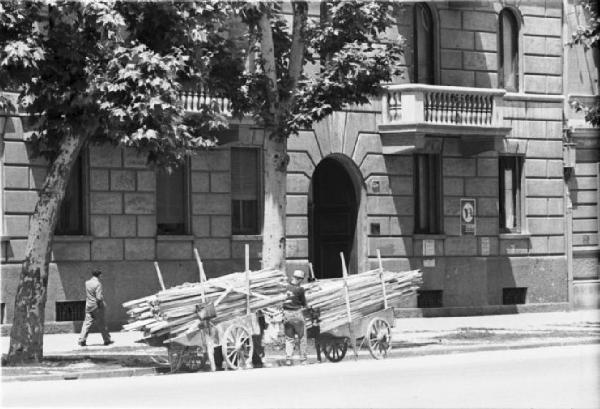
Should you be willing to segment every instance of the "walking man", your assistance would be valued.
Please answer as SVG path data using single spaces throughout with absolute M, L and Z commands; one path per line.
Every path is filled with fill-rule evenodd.
M 92 270 L 92 276 L 94 276 L 85 282 L 86 299 L 85 312 L 85 318 L 78 343 L 81 346 L 86 346 L 86 340 L 91 327 L 95 323 L 101 334 L 105 345 L 109 345 L 113 343 L 105 323 L 105 307 L 106 305 L 104 301 L 102 284 L 99 279 L 102 272 L 99 270 Z
M 304 278 L 304 272 L 300 270 L 296 270 L 293 274 L 291 281 L 286 290 L 286 299 L 283 304 L 285 341 L 286 365 L 291 365 L 295 344 L 295 337 L 298 337 L 300 359 L 303 365 L 306 363 L 307 357 L 306 335 L 304 318 L 302 309 L 307 307 L 304 288 L 300 285 Z

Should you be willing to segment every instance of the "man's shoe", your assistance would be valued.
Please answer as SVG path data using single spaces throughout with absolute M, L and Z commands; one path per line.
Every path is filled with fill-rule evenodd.
M 82 347 L 85 347 L 86 346 L 86 342 L 84 341 L 78 341 L 78 345 Z
M 104 344 L 106 346 L 113 344 L 115 342 L 112 340 L 108 340 L 110 341 L 105 341 Z

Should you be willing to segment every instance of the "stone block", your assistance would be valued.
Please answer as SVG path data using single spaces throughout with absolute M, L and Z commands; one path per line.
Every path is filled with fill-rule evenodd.
M 560 235 L 564 233 L 563 218 L 528 218 L 527 221 L 528 231 L 533 235 Z
M 550 216 L 560 216 L 564 215 L 564 203 L 562 198 L 549 198 L 548 201 L 548 213 L 546 213 Z
M 464 195 L 464 178 L 443 178 L 443 191 L 444 195 L 455 196 L 460 196 Z
M 210 171 L 230 171 L 230 149 L 215 149 L 208 152 L 208 166 Z
M 459 236 L 461 232 L 460 227 L 460 221 L 459 217 L 455 216 L 451 216 L 453 217 L 444 217 L 444 233 L 448 236 Z
M 383 257 L 403 257 L 412 255 L 413 240 L 409 237 L 369 237 L 369 256 L 376 256 L 378 249 Z
M 286 237 L 301 236 L 308 236 L 308 222 L 307 217 L 286 217 Z
M 498 235 L 499 231 L 499 222 L 498 218 L 494 217 L 477 217 L 476 222 L 476 234 L 479 236 L 494 236 Z
M 546 216 L 548 213 L 548 199 L 544 198 L 527 198 L 526 205 L 527 203 L 526 214 L 529 216 Z
M 366 178 L 373 174 L 377 174 L 386 173 L 387 169 L 383 155 L 370 153 L 364 157 L 364 159 L 360 165 L 361 172 L 365 178 Z
M 439 10 L 439 16 L 440 26 L 443 28 L 448 28 L 461 29 L 461 24 L 462 18 L 460 10 L 447 10 L 441 9 L 443 10 Z
M 135 191 L 136 179 L 136 175 L 135 171 L 131 170 L 110 170 L 110 186 L 112 191 Z
M 21 141 L 4 141 L 4 163 L 7 165 L 11 164 L 20 165 L 29 165 L 31 155 L 28 150 L 25 142 Z
M 525 54 L 531 54 L 542 55 L 546 54 L 545 49 L 546 51 L 546 37 L 527 36 L 525 41 L 523 41 L 523 49 Z
M 499 203 L 497 198 L 477 198 L 477 207 L 476 211 L 478 216 L 489 217 L 498 217 L 499 211 L 498 206 L 499 208 Z
M 553 37 L 561 37 L 562 33 L 562 24 L 560 18 L 539 17 L 531 16 L 524 16 L 523 33 L 526 35 L 535 35 Z
M 447 237 L 444 242 L 444 247 L 445 251 L 444 255 L 449 256 L 476 256 L 478 252 L 477 244 L 478 245 L 477 237 L 473 236 L 462 236 L 460 237 Z
M 222 193 L 226 193 L 231 191 L 231 178 L 229 172 L 210 172 L 210 188 L 211 192 Z
M 564 254 L 565 252 L 565 240 L 563 236 L 549 236 L 548 239 L 548 252 L 552 254 Z
M 155 239 L 141 239 L 137 238 L 135 239 L 125 239 L 125 260 L 155 260 Z
M 33 213 L 38 199 L 38 195 L 37 191 L 4 191 L 4 211 L 7 213 Z
M 91 235 L 95 237 L 108 237 L 110 233 L 110 229 L 109 216 L 105 215 L 91 215 L 90 218 L 90 225 Z
M 306 151 L 301 152 L 288 152 L 290 159 L 288 166 L 288 171 L 301 173 L 305 173 L 311 176 L 315 168 L 315 167 L 309 155 Z
M 369 176 L 365 181 L 366 189 L 369 194 L 387 194 L 389 195 L 394 193 L 390 187 L 390 177 L 386 176 Z
M 211 230 L 210 235 L 213 237 L 227 237 L 231 236 L 232 232 L 231 221 L 231 216 L 211 216 Z
M 384 216 L 386 217 L 376 217 L 370 216 L 372 217 L 368 217 L 367 226 L 367 234 L 370 236 L 386 236 L 390 235 L 390 217 Z M 378 226 L 379 232 L 378 234 L 372 230 L 374 226 Z
M 413 172 L 413 168 L 414 164 L 412 155 L 390 155 L 384 157 L 387 172 L 391 175 L 397 175 L 412 176 Z
M 479 253 L 483 256 L 494 256 L 498 255 L 498 251 L 499 241 L 497 237 L 479 237 L 478 240 Z M 488 240 L 489 246 L 488 253 L 484 254 L 483 242 L 484 238 Z
M 558 179 L 551 179 L 545 180 L 537 179 L 533 180 L 528 178 L 526 181 L 526 191 L 528 197 L 563 197 L 563 181 Z
M 412 197 L 392 196 L 367 196 L 367 211 L 369 215 L 403 215 L 408 216 L 414 214 L 414 203 Z
M 210 216 L 192 216 L 192 232 L 195 237 L 206 237 L 210 236 Z
M 575 168 L 575 173 L 577 177 L 584 176 L 596 176 L 597 170 L 597 164 L 595 163 L 576 163 Z
M 462 65 L 462 51 L 458 50 L 450 50 L 446 49 L 441 51 L 441 59 L 440 63 L 442 69 L 459 69 L 463 68 Z
M 155 193 L 124 193 L 125 214 L 151 214 L 155 212 Z
M 123 239 L 96 239 L 92 241 L 92 260 L 123 260 Z
M 573 211 L 573 218 L 578 219 L 589 219 L 597 217 L 597 205 L 584 205 L 574 204 Z
M 477 176 L 494 177 L 498 177 L 498 158 L 477 158 Z
M 445 157 L 443 160 L 443 167 L 442 174 L 445 176 L 463 176 L 463 177 L 476 175 L 476 160 L 472 158 L 452 158 Z
M 525 173 L 526 177 L 546 177 L 547 161 L 543 159 L 533 159 L 527 158 L 525 161 Z
M 465 192 L 466 196 L 472 196 L 479 197 L 483 196 L 492 197 L 497 197 L 499 192 L 498 182 L 498 178 L 470 178 L 465 180 Z
M 45 182 L 47 175 L 47 168 L 45 167 L 31 166 L 29 170 L 29 183 L 30 189 L 34 189 L 38 190 L 42 188 Z
M 546 79 L 546 92 L 549 94 L 553 94 L 555 95 L 562 94 L 563 87 L 562 76 L 547 76 Z
M 394 215 L 390 217 L 390 235 L 412 235 L 414 231 L 414 219 L 412 216 L 408 217 L 399 217 Z
M 27 237 L 29 230 L 29 215 L 5 215 L 4 220 L 6 231 L 5 229 L 5 234 L 12 237 Z
M 156 246 L 157 260 L 188 260 L 193 257 L 192 246 L 192 242 L 189 240 L 183 240 L 179 241 L 175 240 L 168 240 L 164 241 L 157 241 Z M 202 258 L 204 253 L 203 253 L 199 247 L 199 250 Z M 212 239 L 215 241 L 217 239 Z
M 598 221 L 595 219 L 573 219 L 573 231 L 577 233 L 592 233 L 598 231 Z
M 192 207 L 194 215 L 210 214 L 215 215 L 226 215 L 231 214 L 231 200 L 229 194 L 203 193 L 192 194 Z
M 102 169 L 90 169 L 90 190 L 95 191 L 109 191 L 109 171 Z
M 548 253 L 548 237 L 546 236 L 532 236 L 530 239 L 530 254 L 544 254 Z
M 137 171 L 137 191 L 145 191 L 152 192 L 156 191 L 156 175 L 154 171 Z
M 413 181 L 412 177 L 391 176 L 389 179 L 391 191 L 392 195 L 412 195 L 414 187 L 413 185 Z
M 489 71 L 487 72 L 475 72 L 475 86 L 478 88 L 499 88 L 498 81 L 498 73 Z
M 463 67 L 468 70 L 489 71 L 495 71 L 498 65 L 497 60 L 496 53 L 486 52 L 468 52 L 466 50 L 463 54 Z
M 248 244 L 249 246 L 249 255 L 250 259 L 256 258 L 258 259 L 262 258 L 262 240 L 253 240 L 249 241 L 241 240 L 233 240 L 231 244 L 231 258 L 244 260 L 245 256 L 245 245 Z
M 23 166 L 15 167 L 17 166 L 4 166 L 4 188 L 10 188 L 29 189 L 29 167 Z
M 473 87 L 475 84 L 475 77 L 473 71 L 453 70 L 441 70 L 441 79 L 442 85 L 452 86 L 469 87 Z
M 156 236 L 157 228 L 156 218 L 155 215 L 137 215 L 137 237 L 152 237 Z
M 287 193 L 307 193 L 309 189 L 310 184 L 310 180 L 305 174 L 295 173 L 297 174 L 291 173 L 287 173 Z
M 474 33 L 467 31 L 457 30 L 441 29 L 441 49 L 455 49 L 470 50 L 474 49 Z
M 530 140 L 528 144 L 527 154 L 528 158 L 562 158 L 562 141 L 546 141 Z
M 52 258 L 56 261 L 85 261 L 90 260 L 90 241 L 85 241 L 79 242 L 54 240 L 52 247 Z
M 18 240 L 16 239 L 12 239 L 6 243 L 6 253 L 3 255 L 9 263 L 12 262 L 20 262 L 24 260 L 25 253 L 27 241 L 27 239 Z M 5 268 L 6 264 L 2 267 Z
M 210 184 L 209 179 L 210 174 L 207 172 L 202 172 L 192 171 L 191 174 L 191 188 L 193 193 L 200 192 L 208 192 L 210 188 Z
M 110 215 L 111 233 L 111 237 L 136 237 L 136 231 L 137 219 L 135 215 Z
M 497 33 L 481 32 L 477 32 L 473 35 L 475 35 L 474 42 L 475 46 L 475 50 L 480 51 L 485 51 L 496 52 L 498 43 L 497 42 Z M 491 67 L 488 69 L 492 69 L 496 67 Z
M 104 144 L 102 145 L 94 145 L 89 147 L 89 157 L 90 167 L 117 168 L 122 167 L 122 149 L 108 144 Z
M 460 214 L 460 198 L 458 197 L 444 197 L 443 202 L 444 202 L 443 209 L 443 214 L 446 216 L 454 216 L 458 217 Z
M 412 255 L 415 257 L 423 257 L 423 245 L 424 239 L 419 238 L 415 238 L 411 241 L 413 241 L 413 251 Z M 444 239 L 431 239 L 434 243 L 434 256 L 440 257 L 444 255 Z M 431 256 L 424 256 L 427 257 L 433 257 Z
M 208 159 L 209 155 L 212 152 L 206 151 L 195 152 L 191 157 L 191 166 L 192 170 L 200 170 L 209 171 L 210 167 Z
M 258 146 L 262 146 L 264 142 L 264 139 L 265 133 L 263 129 L 252 129 L 252 136 L 253 144 Z
M 545 40 L 545 54 L 549 56 L 557 56 L 559 57 L 563 55 L 564 48 L 563 50 L 564 45 L 560 38 L 555 38 L 547 37 Z M 528 40 L 529 42 L 529 37 Z
M 495 32 L 497 25 L 497 17 L 495 13 L 486 12 L 480 11 L 463 11 L 463 23 L 462 28 L 465 30 L 469 30 L 483 32 Z
M 308 205 L 307 200 L 308 200 L 306 195 L 291 195 L 287 194 L 286 213 L 288 215 L 303 215 L 307 214 L 307 207 Z
M 129 168 L 135 168 L 142 169 L 147 167 L 147 155 L 139 153 L 133 149 L 127 148 L 124 151 L 124 167 Z
M 120 214 L 123 210 L 122 193 L 110 193 L 90 192 L 90 210 L 91 214 Z
M 287 257 L 294 258 L 308 258 L 308 239 L 304 238 L 297 238 L 291 239 L 287 238 L 286 241 L 286 253 Z
M 446 156 L 462 156 L 461 146 L 460 145 L 458 139 L 450 138 L 445 138 L 443 145 L 443 155 Z
M 530 101 L 526 101 L 526 112 L 527 118 L 534 120 L 548 120 L 555 121 L 562 117 L 562 105 L 554 103 L 542 103 Z
M 536 56 L 526 55 L 524 58 L 524 71 L 529 74 L 541 74 L 562 75 L 562 62 L 560 57 L 556 57 Z
M 546 76 L 542 75 L 530 75 L 526 74 L 524 77 L 524 85 L 526 93 L 545 94 L 546 92 Z

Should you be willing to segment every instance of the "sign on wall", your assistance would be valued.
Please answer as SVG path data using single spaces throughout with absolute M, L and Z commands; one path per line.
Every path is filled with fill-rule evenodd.
M 460 199 L 460 213 L 461 235 L 475 235 L 476 229 L 476 199 Z

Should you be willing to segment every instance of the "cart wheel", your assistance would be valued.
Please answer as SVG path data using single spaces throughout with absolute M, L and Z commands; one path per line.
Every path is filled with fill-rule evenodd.
M 222 342 L 223 356 L 229 369 L 238 369 L 249 366 L 253 352 L 253 346 L 251 336 L 251 332 L 246 327 L 235 324 L 228 327 L 224 333 Z
M 369 323 L 366 335 L 369 351 L 374 359 L 381 359 L 387 357 L 388 352 L 391 350 L 392 343 L 391 338 L 391 328 L 389 324 L 385 319 L 379 318 L 373 318 Z
M 346 340 L 328 340 L 322 345 L 324 354 L 330 362 L 338 362 L 342 360 L 345 356 L 347 351 L 348 346 Z
M 188 348 L 184 356 L 184 364 L 189 370 L 194 372 L 198 371 L 203 368 L 206 362 L 206 358 L 202 349 L 203 348 Z
M 168 358 L 170 369 L 172 373 L 177 372 L 181 367 L 184 361 L 184 356 L 186 352 L 186 348 L 184 347 L 168 345 Z

